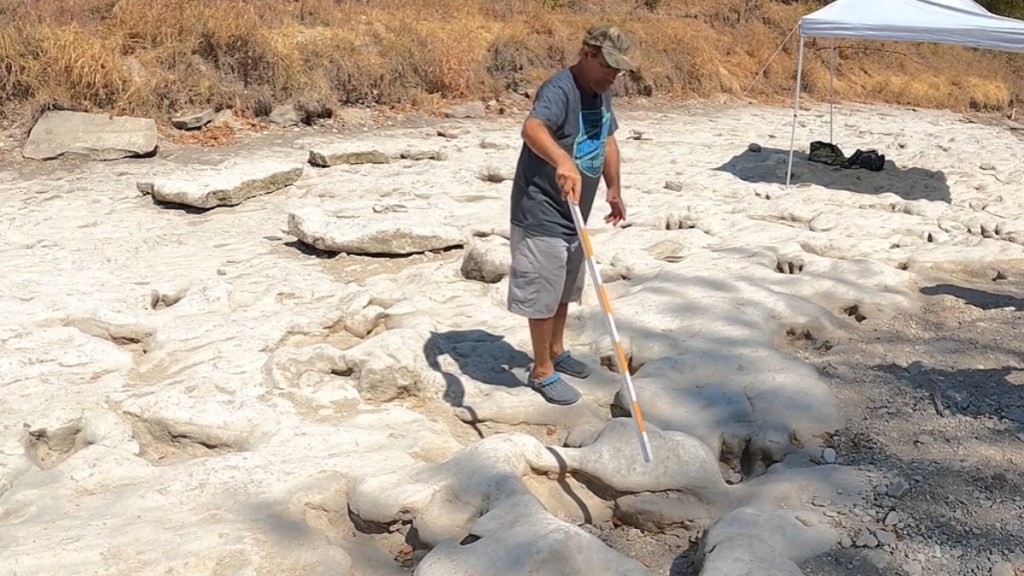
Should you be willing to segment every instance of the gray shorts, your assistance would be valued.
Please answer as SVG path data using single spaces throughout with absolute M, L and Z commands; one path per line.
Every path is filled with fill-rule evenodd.
M 541 319 L 553 317 L 560 303 L 581 302 L 584 285 L 584 252 L 579 239 L 569 241 L 560 238 L 536 235 L 512 224 L 510 231 L 510 244 L 512 259 L 509 276 L 508 309 L 513 313 L 533 319 Z

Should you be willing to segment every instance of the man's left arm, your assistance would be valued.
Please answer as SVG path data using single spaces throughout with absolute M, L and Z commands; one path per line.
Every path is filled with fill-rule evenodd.
M 618 143 L 615 135 L 617 124 L 613 113 L 605 146 L 605 160 L 602 174 L 607 190 L 607 195 L 606 199 L 610 207 L 611 211 L 605 219 L 607 223 L 614 225 L 624 220 L 626 216 L 625 206 L 621 196 L 620 173 L 620 157 Z
M 614 134 L 608 134 L 605 145 L 605 161 L 603 169 L 603 176 L 606 187 L 610 190 L 614 189 L 619 191 L 620 183 L 620 165 L 619 150 L 616 138 Z

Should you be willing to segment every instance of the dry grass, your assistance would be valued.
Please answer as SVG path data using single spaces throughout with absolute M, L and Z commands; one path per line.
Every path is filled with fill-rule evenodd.
M 796 46 L 795 35 L 756 83 L 751 84 L 800 16 L 821 2 L 768 0 L 434 0 L 0 0 L 0 117 L 60 107 L 164 118 L 203 107 L 231 108 L 260 117 L 275 105 L 291 101 L 312 116 L 323 116 L 339 105 L 436 106 L 447 100 L 497 97 L 509 91 L 527 91 L 555 68 L 573 62 L 583 29 L 601 19 L 622 25 L 634 38 L 642 70 L 620 82 L 618 94 L 686 98 L 744 94 L 766 101 L 792 98 Z M 837 43 L 835 92 L 838 98 L 959 109 L 1005 110 L 1024 85 L 1020 57 L 953 46 L 841 41 Z M 828 41 L 808 40 L 805 85 L 809 97 L 824 98 L 828 92 Z

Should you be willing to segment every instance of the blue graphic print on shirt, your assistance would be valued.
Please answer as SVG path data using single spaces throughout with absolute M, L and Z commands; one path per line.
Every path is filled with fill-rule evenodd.
M 610 124 L 610 115 L 603 106 L 594 110 L 582 110 L 579 115 L 579 132 L 573 144 L 573 158 L 581 171 L 592 177 L 598 177 L 602 174 L 605 155 L 605 146 Z

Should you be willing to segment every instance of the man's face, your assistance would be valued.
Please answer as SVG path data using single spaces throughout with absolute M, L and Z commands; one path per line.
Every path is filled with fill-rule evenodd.
M 600 93 L 609 89 L 621 73 L 621 71 L 609 65 L 598 48 L 587 47 L 584 54 L 586 70 L 589 82 L 594 91 Z

